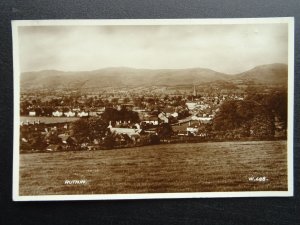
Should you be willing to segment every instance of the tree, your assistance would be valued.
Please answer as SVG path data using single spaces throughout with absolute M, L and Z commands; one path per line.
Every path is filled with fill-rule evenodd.
M 27 109 L 33 105 L 28 101 L 27 100 L 22 102 L 21 101 L 20 107 L 21 115 L 28 115 L 29 111 L 29 109 Z
M 278 91 L 267 94 L 256 94 L 258 93 L 249 94 L 246 99 L 249 100 L 257 102 L 257 103 L 265 106 L 273 115 L 275 118 L 275 116 L 279 118 L 279 120 L 283 122 L 285 127 L 287 126 L 287 106 L 288 106 L 287 102 L 288 100 L 287 95 L 287 91 L 285 90 L 280 90 L 282 91 Z
M 99 107 L 105 106 L 104 105 L 104 103 L 102 99 L 95 99 L 94 102 L 94 106 Z
M 79 143 L 83 143 L 89 136 L 90 128 L 88 120 L 88 118 L 81 118 L 75 121 L 71 124 L 71 136 L 73 136 L 77 139 Z
M 272 137 L 274 134 L 274 118 L 271 111 L 264 105 L 258 103 L 254 101 L 246 100 L 248 101 L 236 100 L 232 100 L 222 104 L 219 111 L 213 121 L 213 130 L 223 133 L 225 132 L 225 136 L 238 137 L 244 136 L 267 137 Z
M 113 98 L 111 101 L 111 103 L 116 104 L 118 103 L 119 99 L 117 98 Z
M 125 97 L 123 101 L 124 103 L 125 104 L 126 104 L 131 101 L 130 100 L 127 96 L 126 99 Z
M 74 121 L 71 125 L 71 135 L 73 136 L 81 143 L 85 142 L 87 140 L 93 141 L 95 139 L 100 139 L 105 136 L 106 130 L 107 132 L 108 123 L 99 118 L 95 118 L 93 117 L 91 118 L 81 118 L 78 120 Z
M 20 141 L 20 151 L 28 151 L 32 149 L 32 147 L 30 143 L 26 142 Z
M 159 138 L 163 140 L 172 136 L 173 132 L 172 126 L 168 123 L 163 123 L 159 125 L 156 130 L 159 137 Z
M 92 97 L 88 98 L 85 102 L 86 106 L 91 107 L 93 107 L 94 103 L 94 99 L 95 98 Z
M 177 121 L 179 120 L 175 117 L 171 116 L 167 119 L 169 119 L 169 123 L 172 124 L 179 122 Z
M 109 149 L 113 148 L 115 145 L 116 144 L 114 135 L 112 134 L 107 135 L 104 139 L 104 141 L 103 146 Z
M 133 99 L 134 105 L 141 108 L 145 107 L 144 102 L 143 104 L 144 99 L 143 95 L 142 97 L 137 97 Z
M 61 143 L 61 140 L 58 136 L 58 135 L 57 131 L 50 131 L 45 137 L 46 143 L 49 144 L 57 144 Z
M 53 111 L 55 110 L 51 107 L 45 107 L 43 108 L 44 116 L 51 116 Z
M 134 123 L 140 121 L 138 114 L 139 113 L 129 110 L 128 110 L 124 107 L 119 111 L 113 108 L 106 108 L 103 114 L 102 115 L 102 119 L 107 122 L 111 121 L 115 122 L 116 121 L 130 121 Z
M 187 109 L 181 109 L 178 113 L 178 118 L 176 119 L 183 119 L 189 116 L 190 116 L 189 110 Z
M 255 115 L 255 117 L 251 120 L 250 127 L 249 126 L 250 130 L 251 136 L 261 138 L 266 138 L 273 137 L 275 132 L 274 119 L 273 115 L 269 113 L 267 109 L 260 109 L 260 112 Z
M 43 113 L 41 108 L 39 107 L 37 107 L 35 108 L 36 116 L 42 116 Z
M 149 136 L 150 142 L 150 144 L 159 144 L 160 143 L 160 139 L 158 135 L 152 134 Z
M 269 109 L 274 113 L 274 116 L 276 116 L 284 123 L 285 129 L 287 126 L 287 113 L 288 105 L 287 100 L 288 102 L 287 92 L 285 92 L 281 91 L 281 92 L 272 93 L 271 96 L 270 94 L 266 100 L 266 104 Z
M 115 121 L 119 120 L 118 114 L 118 110 L 117 110 L 113 108 L 105 108 L 105 110 L 102 115 L 102 119 L 107 122 L 111 121 Z
M 215 130 L 231 130 L 239 127 L 240 120 L 236 111 L 237 107 L 237 101 L 229 101 L 227 102 L 226 102 L 221 105 L 219 113 L 217 113 L 216 117 L 215 117 L 213 122 L 213 126 Z
M 35 137 L 31 139 L 31 147 L 34 149 L 41 150 L 46 149 L 44 148 L 48 145 L 47 144 L 41 135 L 42 134 L 38 134 L 34 136 Z M 56 135 L 57 136 L 50 137 L 50 143 L 54 143 L 55 144 L 61 140 L 57 140 L 58 136 Z
M 105 136 L 106 130 L 107 132 L 108 123 L 99 118 L 90 118 L 88 119 L 89 125 L 89 136 L 91 140 L 98 139 L 100 139 Z

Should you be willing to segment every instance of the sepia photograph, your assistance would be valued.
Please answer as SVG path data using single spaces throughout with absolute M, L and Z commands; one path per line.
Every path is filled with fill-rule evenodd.
M 18 201 L 133 199 L 243 197 L 293 196 L 293 133 L 294 57 L 294 18 L 277 18 L 227 19 L 155 19 L 105 20 L 12 20 L 14 81 L 14 123 L 13 200 Z

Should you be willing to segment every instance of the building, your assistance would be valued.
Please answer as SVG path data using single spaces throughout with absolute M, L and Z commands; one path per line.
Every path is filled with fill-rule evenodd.
M 192 120 L 201 122 L 202 123 L 207 123 L 211 122 L 212 118 L 210 117 L 199 117 L 195 115 L 191 117 Z
M 158 125 L 159 123 L 158 117 L 154 116 L 148 116 L 150 117 L 145 117 L 143 121 L 141 121 L 147 124 Z
M 56 112 L 52 112 L 52 115 L 56 117 L 61 117 L 63 114 L 63 112 L 55 111 Z
M 70 112 L 66 112 L 63 114 L 67 117 L 74 117 L 75 116 L 75 112 L 69 111 Z
M 158 116 L 158 118 L 164 122 L 164 123 L 168 123 L 169 121 L 169 120 L 166 116 L 166 114 L 162 112 L 162 114 L 161 112 Z
M 195 98 L 197 96 L 197 92 L 194 84 L 193 95 Z
M 127 134 L 129 137 L 133 135 L 139 134 L 141 131 L 141 129 L 127 128 L 121 128 L 113 127 L 109 127 L 109 128 L 112 133 L 121 134 Z
M 187 127 L 186 131 L 187 129 L 187 134 L 189 134 L 189 133 L 195 136 L 195 134 L 196 136 L 199 130 L 198 127 Z
M 193 110 L 199 105 L 195 102 L 187 102 L 186 105 L 187 106 L 189 110 Z
M 89 116 L 89 113 L 87 112 L 81 111 L 83 112 L 79 112 L 78 115 L 77 113 L 78 117 L 85 117 Z
M 36 112 L 34 111 L 29 111 L 29 116 L 36 116 Z

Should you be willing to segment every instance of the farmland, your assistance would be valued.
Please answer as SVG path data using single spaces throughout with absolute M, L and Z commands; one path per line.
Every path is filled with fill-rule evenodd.
M 81 194 L 144 193 L 189 192 L 249 191 L 287 191 L 287 141 L 253 141 L 251 142 L 222 142 L 200 143 L 168 144 L 113 150 L 85 151 L 79 151 L 48 153 L 20 154 L 20 181 L 19 188 L 21 196 L 36 195 Z M 65 184 L 65 180 L 82 180 L 86 181 L 80 184 L 72 183 Z M 261 182 L 250 180 L 257 177 L 267 178 Z
M 78 117 L 35 117 L 25 116 L 21 116 L 20 118 L 20 122 L 26 123 L 27 122 L 31 123 L 40 121 L 39 122 L 47 124 L 59 123 L 63 123 L 75 121 L 79 119 Z

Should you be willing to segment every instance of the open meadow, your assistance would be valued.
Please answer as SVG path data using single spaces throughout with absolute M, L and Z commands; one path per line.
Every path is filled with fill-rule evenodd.
M 27 122 L 31 123 L 36 122 L 38 122 L 47 124 L 60 123 L 66 123 L 75 121 L 79 119 L 78 117 L 35 117 L 25 116 L 21 116 L 20 118 L 20 122 L 26 123 Z
M 79 151 L 44 153 L 20 154 L 20 176 L 19 191 L 20 196 L 37 195 L 94 194 L 137 193 L 195 192 L 264 191 L 287 191 L 287 141 L 249 141 L 247 142 L 223 142 L 201 143 L 171 144 L 165 144 L 114 150 Z M 79 180 L 84 182 L 79 184 L 65 182 Z

